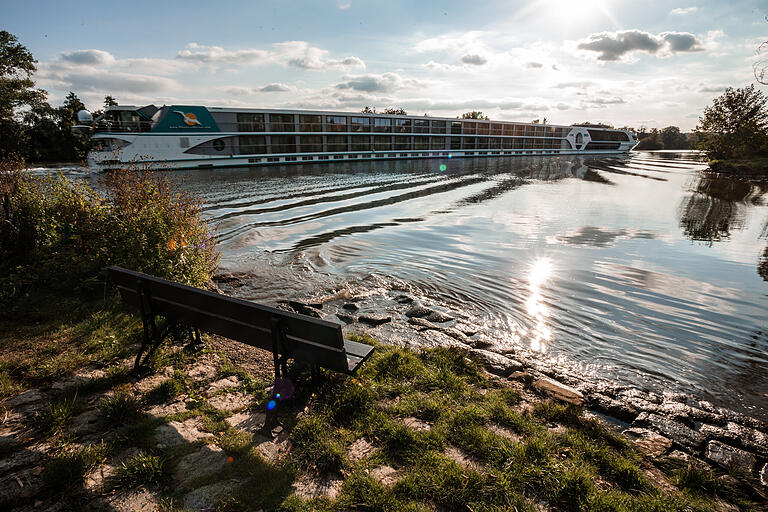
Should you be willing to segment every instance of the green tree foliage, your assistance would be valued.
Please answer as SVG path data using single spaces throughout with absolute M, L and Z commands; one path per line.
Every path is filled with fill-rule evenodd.
M 34 82 L 31 77 L 36 70 L 36 62 L 30 52 L 9 32 L 2 30 L 0 34 L 0 156 L 23 151 L 26 135 L 19 118 L 21 110 L 45 103 L 46 95 L 45 91 L 34 88 Z
M 118 103 L 114 97 L 110 95 L 106 95 L 104 99 L 104 107 L 107 108 L 113 106 L 118 106 Z
M 0 311 L 32 291 L 46 289 L 64 293 L 79 291 L 87 292 L 103 288 L 106 267 L 115 264 L 197 286 L 204 285 L 215 270 L 218 260 L 214 237 L 202 218 L 200 202 L 177 188 L 170 182 L 151 173 L 136 171 L 116 171 L 104 177 L 98 191 L 80 180 L 74 181 L 62 176 L 36 177 L 23 170 L 22 161 L 7 159 L 0 162 L 0 196 L 3 200 L 0 215 Z
M 85 106 L 75 93 L 69 92 L 61 107 L 53 108 L 46 102 L 47 92 L 36 88 L 32 76 L 36 69 L 36 62 L 31 53 L 11 34 L 6 31 L 0 31 L 0 158 L 14 154 L 23 155 L 27 160 L 38 161 L 46 161 L 79 160 L 84 158 L 90 144 L 87 136 L 71 133 L 71 127 L 79 110 L 84 110 Z
M 644 137 L 640 138 L 635 150 L 655 150 L 664 149 L 664 144 L 660 133 L 658 129 L 654 128 Z
M 763 154 L 768 154 L 768 110 L 766 106 L 768 99 L 762 92 L 755 89 L 753 84 L 746 87 L 737 89 L 729 88 L 708 107 L 700 118 L 696 130 L 701 140 L 698 147 L 705 151 L 710 159 L 733 159 L 748 158 Z
M 384 115 L 385 114 L 398 115 L 407 115 L 407 111 L 405 109 L 401 108 L 387 108 L 383 110 Z
M 604 128 L 613 129 L 614 127 L 613 125 L 605 123 L 603 123 L 581 122 L 583 123 L 575 123 L 570 126 L 589 127 Z
M 462 114 L 461 118 L 464 119 L 473 119 L 488 120 L 489 118 L 488 116 L 484 116 L 483 112 L 479 111 L 471 111 L 463 114 Z
M 677 126 L 668 126 L 661 130 L 660 134 L 664 149 L 690 149 L 689 141 L 687 136 L 681 132 Z

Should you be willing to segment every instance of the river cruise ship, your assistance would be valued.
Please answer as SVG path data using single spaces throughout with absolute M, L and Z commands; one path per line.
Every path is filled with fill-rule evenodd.
M 174 169 L 188 169 L 385 159 L 480 157 L 498 156 L 627 153 L 636 143 L 634 134 L 628 131 L 588 126 L 563 126 L 544 124 L 371 113 L 262 109 L 226 108 L 180 105 L 157 107 L 151 105 L 143 107 L 112 106 L 94 120 L 84 113 L 80 127 L 92 132 L 93 148 L 89 154 L 89 165 L 96 170 L 107 170 L 137 163 L 151 167 Z

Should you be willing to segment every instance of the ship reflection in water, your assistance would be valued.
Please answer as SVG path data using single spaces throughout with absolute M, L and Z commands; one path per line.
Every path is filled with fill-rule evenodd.
M 764 396 L 768 391 L 768 266 L 766 248 L 768 200 L 765 187 L 705 174 L 706 166 L 695 153 L 633 153 L 625 158 L 530 157 L 357 162 L 174 173 L 187 189 L 205 198 L 205 212 L 219 235 L 223 270 L 246 271 L 252 278 L 233 294 L 270 303 L 348 289 L 372 297 L 406 292 L 423 301 L 457 311 L 496 343 L 492 349 L 566 362 L 568 371 L 579 371 L 658 392 L 673 391 L 694 394 L 725 407 L 768 419 Z
M 541 292 L 541 288 L 545 281 L 550 278 L 553 268 L 550 258 L 539 258 L 532 266 L 530 270 L 528 279 L 530 292 L 530 296 L 526 302 L 526 309 L 528 314 L 535 323 L 530 338 L 530 347 L 532 351 L 544 353 L 547 351 L 547 342 L 549 342 L 552 336 L 552 332 L 547 326 L 546 321 L 550 314 L 549 309 L 543 299 Z

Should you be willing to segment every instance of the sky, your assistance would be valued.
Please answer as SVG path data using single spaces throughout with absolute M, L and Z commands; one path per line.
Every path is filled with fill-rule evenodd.
M 768 39 L 768 0 L 732 1 L 541 0 L 468 2 L 415 0 L 209 1 L 56 2 L 0 0 L 0 29 L 13 33 L 37 58 L 36 85 L 48 91 L 51 104 L 59 104 L 69 91 L 75 92 L 91 110 L 102 107 L 104 95 L 114 96 L 121 105 L 172 104 L 359 111 L 363 106 L 405 108 L 410 114 L 454 117 L 476 109 L 497 120 L 526 121 L 546 118 L 548 123 L 606 122 L 616 126 L 660 128 L 674 124 L 686 132 L 694 128 L 704 108 L 727 87 L 742 87 L 755 82 L 753 64 L 768 57 L 768 48 L 758 55 L 759 44 Z

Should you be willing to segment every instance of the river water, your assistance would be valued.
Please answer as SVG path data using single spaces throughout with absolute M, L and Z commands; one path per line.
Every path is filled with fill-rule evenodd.
M 346 288 L 407 290 L 420 299 L 461 312 L 494 337 L 499 345 L 562 364 L 576 372 L 650 390 L 686 392 L 753 416 L 768 420 L 768 186 L 709 176 L 699 156 L 693 152 L 638 152 L 622 158 L 534 157 L 392 161 L 177 172 L 183 186 L 204 198 L 206 214 L 219 236 L 223 270 L 247 272 L 249 284 L 236 293 L 248 298 L 273 303 L 280 299 L 317 296 Z

